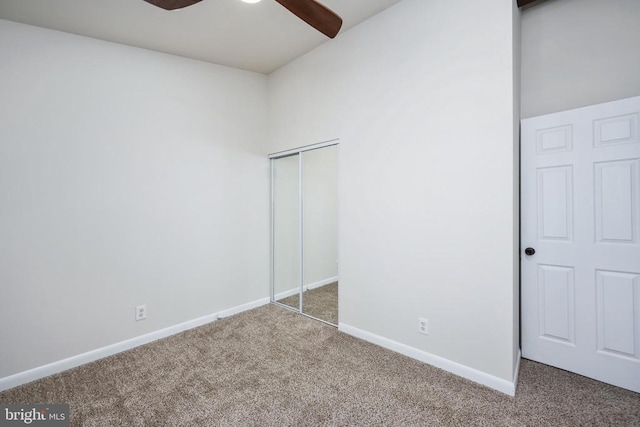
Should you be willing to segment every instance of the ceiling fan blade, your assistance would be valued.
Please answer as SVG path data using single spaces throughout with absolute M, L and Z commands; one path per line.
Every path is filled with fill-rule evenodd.
M 166 10 L 171 10 L 180 9 L 185 7 L 190 6 L 199 2 L 203 0 L 144 0 L 151 4 Z
M 301 19 L 330 38 L 334 38 L 338 33 L 342 25 L 342 18 L 325 6 L 313 0 L 275 0 Z

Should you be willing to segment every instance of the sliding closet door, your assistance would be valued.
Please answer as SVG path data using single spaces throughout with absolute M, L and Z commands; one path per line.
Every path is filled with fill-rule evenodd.
M 337 202 L 337 145 L 302 152 L 302 163 L 303 266 L 304 288 L 302 309 L 303 313 L 336 325 L 338 324 L 338 257 Z
M 336 325 L 338 324 L 338 241 L 337 218 L 338 207 L 337 184 L 337 144 L 324 143 L 272 156 L 272 239 L 273 273 L 272 301 L 285 305 L 317 319 Z
M 272 159 L 273 221 L 273 300 L 296 309 L 300 309 L 301 275 L 301 235 L 300 172 L 299 155 L 295 154 L 287 157 Z

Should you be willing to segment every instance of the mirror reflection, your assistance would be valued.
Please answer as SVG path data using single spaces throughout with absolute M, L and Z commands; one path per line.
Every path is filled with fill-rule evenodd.
M 301 276 L 300 225 L 300 191 L 299 156 L 298 154 L 272 160 L 273 222 L 273 300 L 293 308 L 300 309 L 299 297 Z
M 333 324 L 338 324 L 338 288 L 337 201 L 337 146 L 334 145 L 302 153 L 303 218 L 304 254 L 303 263 L 304 289 L 302 311 L 309 315 Z

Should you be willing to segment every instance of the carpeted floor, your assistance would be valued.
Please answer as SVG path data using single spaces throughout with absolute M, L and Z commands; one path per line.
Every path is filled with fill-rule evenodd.
M 0 394 L 0 402 L 66 402 L 71 404 L 72 425 L 96 426 L 457 426 L 640 426 L 640 395 L 527 360 L 522 361 L 517 397 L 513 398 L 416 361 L 341 333 L 335 328 L 273 305 L 269 305 L 206 325 Z
M 303 312 L 314 317 L 338 326 L 338 282 L 334 282 L 311 290 L 305 291 L 303 297 Z M 294 295 L 277 301 L 290 307 L 299 308 L 299 295 Z

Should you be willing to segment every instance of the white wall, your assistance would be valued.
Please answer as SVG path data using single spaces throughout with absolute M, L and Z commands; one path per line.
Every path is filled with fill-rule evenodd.
M 263 145 L 266 131 L 266 76 L 0 20 L 0 373 L 2 377 L 268 296 L 268 166 Z M 134 306 L 144 303 L 148 305 L 148 320 L 134 322 Z
M 513 139 L 516 143 L 513 155 L 513 180 L 514 184 L 513 188 L 514 192 L 513 198 L 515 202 L 513 206 L 513 263 L 514 267 L 513 274 L 513 284 L 514 288 L 513 297 L 513 336 L 516 337 L 513 341 L 513 353 L 514 359 L 513 363 L 517 370 L 519 366 L 520 350 L 520 342 L 519 338 L 520 330 L 520 213 L 520 128 L 521 102 L 521 12 L 515 3 L 513 6 L 513 70 L 512 68 L 514 86 L 513 107 Z
M 479 1 L 471 0 L 405 0 L 341 35 L 269 76 L 269 117 L 271 152 L 340 137 L 340 314 L 341 324 L 429 353 L 507 382 L 512 380 L 517 346 L 516 263 L 517 221 L 516 140 L 514 105 L 517 89 L 514 77 L 513 4 L 500 0 Z M 431 335 L 418 334 L 418 318 L 422 315 L 430 320 Z
M 524 11 L 522 15 L 522 117 L 526 118 L 559 111 L 640 95 L 640 0 L 550 0 Z

